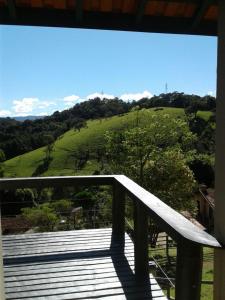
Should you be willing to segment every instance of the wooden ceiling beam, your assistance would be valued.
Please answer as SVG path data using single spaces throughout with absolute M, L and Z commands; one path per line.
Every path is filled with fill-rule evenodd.
M 17 16 L 16 20 L 13 20 L 9 17 L 8 8 L 6 7 L 2 9 L 0 7 L 0 24 L 5 24 L 18 25 L 58 27 L 79 28 L 95 29 L 114 30 L 132 31 L 145 32 L 166 33 L 188 34 L 207 35 L 217 36 L 217 20 L 203 20 L 196 29 L 192 29 L 190 25 L 191 21 L 181 17 L 174 17 L 152 16 L 144 15 L 140 24 L 136 24 L 134 21 L 134 16 L 130 14 L 114 13 L 91 12 L 86 11 L 82 19 L 82 23 L 77 22 L 75 15 L 75 11 L 71 10 L 65 11 L 65 10 L 41 8 L 23 7 L 17 7 Z
M 76 22 L 81 23 L 83 18 L 83 0 L 76 0 Z
M 16 11 L 15 0 L 8 0 L 6 1 L 9 13 L 10 19 L 15 20 L 16 20 L 17 15 Z
M 139 24 L 141 21 L 144 15 L 145 10 L 147 2 L 149 1 L 147 0 L 143 0 L 139 1 L 139 4 L 137 9 L 136 20 L 135 19 L 136 24 Z
M 192 25 L 191 23 L 191 28 L 194 29 L 198 27 L 198 26 L 201 22 L 210 5 L 213 4 L 214 1 L 210 0 L 202 0 L 201 3 L 198 8 L 193 18 Z

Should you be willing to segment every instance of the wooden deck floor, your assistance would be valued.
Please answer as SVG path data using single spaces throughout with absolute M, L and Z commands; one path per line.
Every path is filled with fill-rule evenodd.
M 85 230 L 61 232 L 18 235 L 5 236 L 3 239 L 4 263 L 6 294 L 6 299 L 47 299 L 51 300 L 72 299 L 135 299 L 139 300 L 143 299 L 166 300 L 166 298 L 163 294 L 155 279 L 150 275 L 149 285 L 138 285 L 135 280 L 133 270 L 134 266 L 133 251 L 133 243 L 127 235 L 126 240 L 125 255 L 122 254 L 120 245 L 115 243 L 111 244 L 111 229 L 93 229 L 91 230 Z

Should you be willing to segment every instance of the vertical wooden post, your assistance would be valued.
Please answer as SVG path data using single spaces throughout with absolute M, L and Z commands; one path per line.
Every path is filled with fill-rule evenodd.
M 1 208 L 0 211 L 0 299 L 4 300 L 5 299 L 4 286 L 4 278 L 3 263 L 2 246 L 2 240 L 1 238 L 2 234 L 1 229 Z M 2 196 L 2 192 L 0 189 L 0 208 L 1 206 Z
M 176 276 L 175 297 L 176 300 L 200 300 L 201 285 L 202 269 L 202 265 L 203 251 L 202 246 L 184 242 L 179 242 L 177 248 Z
M 217 70 L 217 97 L 216 120 L 216 156 L 215 177 L 216 197 L 215 202 L 214 221 L 215 235 L 218 241 L 224 245 L 225 245 L 225 186 L 224 182 L 225 178 L 225 0 L 219 0 L 219 6 L 218 13 L 219 11 L 218 24 L 218 47 Z M 225 250 L 215 250 L 214 271 L 214 300 L 225 300 Z
M 124 245 L 125 239 L 125 191 L 119 183 L 115 182 L 113 186 L 113 193 L 112 214 L 112 235 L 113 241 L 118 241 L 122 244 Z
M 135 265 L 135 274 L 136 278 L 138 281 L 149 280 L 149 275 L 148 254 L 148 215 L 146 209 L 142 203 L 136 200 L 134 204 L 134 243 Z

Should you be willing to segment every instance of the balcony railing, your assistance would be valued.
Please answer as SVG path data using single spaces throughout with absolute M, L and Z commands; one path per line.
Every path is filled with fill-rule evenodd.
M 177 245 L 176 277 L 175 292 L 177 300 L 200 300 L 202 266 L 203 246 L 218 248 L 222 247 L 215 238 L 193 224 L 180 214 L 130 179 L 122 175 L 116 175 L 112 176 L 77 176 L 22 178 L 0 179 L 0 191 L 7 190 L 13 190 L 19 188 L 40 188 L 60 186 L 88 186 L 92 185 L 96 186 L 105 185 L 113 186 L 112 221 L 112 241 L 119 241 L 123 248 L 125 237 L 125 206 L 126 196 L 133 200 L 134 208 L 134 243 L 135 273 L 136 279 L 141 282 L 146 281 L 149 276 L 149 269 L 148 252 L 149 248 L 148 241 L 148 217 L 150 217 L 158 226 L 175 240 Z

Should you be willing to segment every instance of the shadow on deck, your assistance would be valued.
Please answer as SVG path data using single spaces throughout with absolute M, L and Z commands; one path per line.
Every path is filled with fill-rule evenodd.
M 146 299 L 165 300 L 166 298 L 153 276 L 150 274 L 149 282 L 139 283 L 136 279 L 134 273 L 134 249 L 133 244 L 127 234 L 125 240 L 125 248 L 124 252 L 120 243 L 111 240 L 112 230 L 108 229 L 97 229 L 73 231 L 19 235 L 3 236 L 4 265 L 6 294 L 6 299 L 52 299 L 56 300 L 63 299 L 139 299 L 137 300 Z

